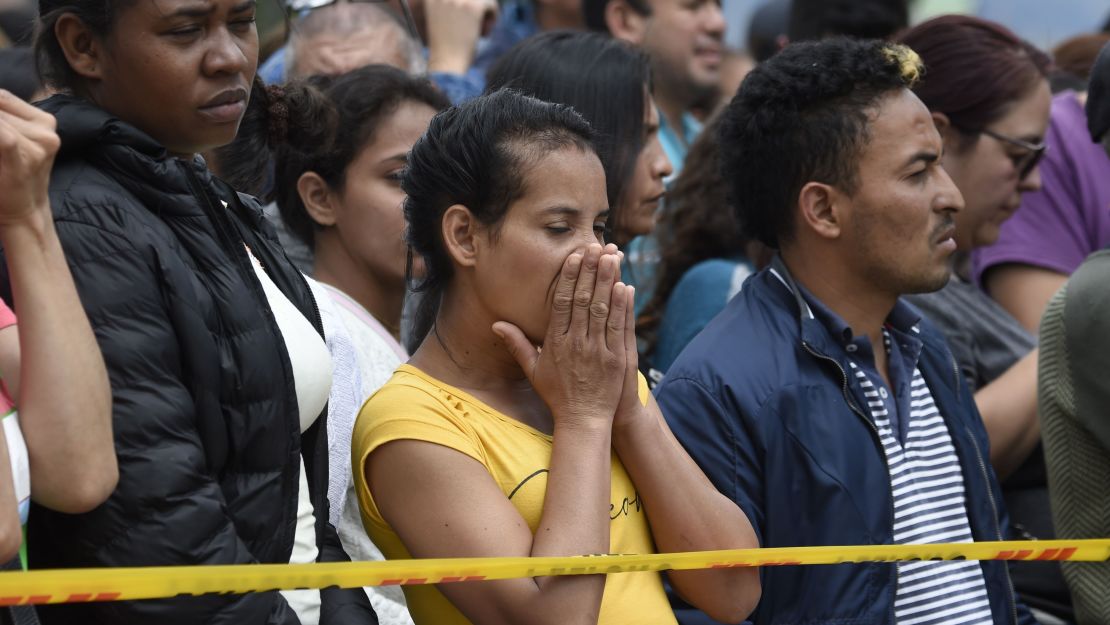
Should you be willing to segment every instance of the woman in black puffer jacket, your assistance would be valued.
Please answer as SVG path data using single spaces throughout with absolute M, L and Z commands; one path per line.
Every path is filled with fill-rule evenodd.
M 346 560 L 333 527 L 328 525 L 326 402 L 332 374 L 314 298 L 302 275 L 288 262 L 252 198 L 240 196 L 209 173 L 198 153 L 232 141 L 244 109 L 258 58 L 253 2 L 223 0 L 42 0 L 36 49 L 40 72 L 63 93 L 40 104 L 57 118 L 61 146 L 49 185 L 56 226 L 83 304 L 99 342 L 112 383 L 114 435 L 120 474 L 118 487 L 107 502 L 85 515 L 65 515 L 39 507 L 30 514 L 29 555 L 31 568 L 309 562 Z M 274 593 L 55 606 L 39 610 L 44 623 L 171 623 L 364 625 L 377 622 L 362 589 Z M 274 99 L 278 121 L 297 115 L 297 102 L 312 104 L 317 96 L 303 89 L 295 99 Z M 314 118 L 326 128 L 328 116 Z

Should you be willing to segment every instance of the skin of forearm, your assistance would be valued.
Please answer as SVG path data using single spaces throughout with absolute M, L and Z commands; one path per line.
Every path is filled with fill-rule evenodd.
M 1035 350 L 1015 364 L 1002 375 L 976 392 L 974 398 L 984 422 L 991 445 L 990 456 L 991 462 L 1000 479 L 1004 479 L 1025 461 L 1040 439 L 1040 432 L 1037 411 L 1037 359 L 1039 351 Z
M 730 500 L 717 490 L 669 431 L 656 405 L 652 404 L 644 409 L 643 417 L 614 432 L 614 445 L 644 504 L 657 548 L 661 552 L 698 551 L 758 547 L 758 541 L 745 514 Z M 758 571 L 752 567 L 714 570 L 669 572 L 669 577 L 676 590 L 689 602 L 720 622 L 740 623 L 754 608 L 760 595 Z
M 611 493 L 611 432 L 604 424 L 588 425 L 559 425 L 558 420 L 554 430 L 552 454 L 542 515 L 536 531 L 531 556 L 564 556 L 608 553 L 610 542 L 608 507 Z M 544 597 L 542 603 L 546 605 L 530 615 L 532 622 L 543 613 L 559 622 L 575 622 L 596 623 L 605 583 L 605 575 L 537 577 L 536 584 Z
M 21 352 L 19 399 L 21 427 L 28 446 L 32 478 L 32 496 L 39 504 L 65 513 L 86 512 L 102 502 L 114 489 L 118 475 L 111 424 L 111 399 L 109 383 L 100 351 L 81 304 L 48 211 L 43 209 L 22 222 L 0 228 L 0 238 L 5 250 L 17 310 Z

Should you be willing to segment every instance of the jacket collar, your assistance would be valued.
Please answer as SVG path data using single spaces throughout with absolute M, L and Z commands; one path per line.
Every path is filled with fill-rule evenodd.
M 851 331 L 847 324 L 829 309 L 817 310 L 820 303 L 815 300 L 813 306 L 807 299 L 804 289 L 793 277 L 780 256 L 776 254 L 768 268 L 773 290 L 776 282 L 781 288 L 775 290 L 784 293 L 796 311 L 801 341 L 828 355 L 834 355 L 841 360 L 847 355 L 844 351 L 845 336 L 834 336 L 835 327 L 841 332 Z M 958 389 L 958 379 L 948 371 L 947 363 L 952 360 L 944 337 L 927 323 L 919 311 L 900 298 L 887 320 L 894 326 L 919 338 L 923 344 L 923 360 L 933 360 L 933 373 L 944 374 L 933 378 L 943 382 L 948 389 L 955 393 Z M 831 314 L 834 318 L 826 319 L 820 318 Z M 932 359 L 924 358 L 931 353 Z
M 137 128 L 105 111 L 86 99 L 60 93 L 42 102 L 39 107 L 55 116 L 61 145 L 57 159 L 59 163 L 69 160 L 83 160 L 107 172 L 126 189 L 137 197 L 149 211 L 166 216 L 195 216 L 203 213 L 198 192 L 214 189 L 214 179 L 200 155 L 189 161 L 171 156 L 158 142 Z

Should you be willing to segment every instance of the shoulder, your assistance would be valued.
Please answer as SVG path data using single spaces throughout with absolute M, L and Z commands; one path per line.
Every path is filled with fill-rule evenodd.
M 1110 248 L 1092 254 L 1075 272 L 1069 279 L 1066 290 L 1062 292 L 1064 314 L 1068 327 L 1069 334 L 1081 334 L 1093 331 L 1110 323 L 1110 317 L 1106 316 L 1110 308 L 1110 291 L 1105 287 L 1110 280 Z
M 152 231 L 161 230 L 158 220 L 137 198 L 115 179 L 86 161 L 79 159 L 69 159 L 53 168 L 49 192 L 51 205 L 59 235 L 71 263 L 81 262 L 80 247 L 91 245 L 98 250 L 109 252 L 141 247 L 139 242 L 150 239 Z
M 731 290 L 737 273 L 741 273 L 745 278 L 750 272 L 750 266 L 746 263 L 731 259 L 722 259 L 716 258 L 703 261 L 693 266 L 682 275 L 674 290 L 675 295 L 681 292 L 686 294 L 705 297 L 726 294 Z
M 470 412 L 464 400 L 413 367 L 405 365 L 399 368 L 388 381 L 369 398 L 363 406 L 356 422 L 354 438 L 357 444 L 365 439 L 398 438 L 425 438 L 425 435 L 407 437 L 406 433 L 438 431 L 462 434 L 469 438 L 473 438 L 473 429 L 466 416 Z M 373 441 L 364 441 L 364 446 L 374 446 Z
M 798 383 L 801 365 L 800 336 L 798 313 L 789 306 L 774 289 L 779 286 L 769 272 L 761 272 L 747 282 L 744 289 L 696 336 L 668 370 L 657 393 L 661 400 L 672 392 L 669 388 L 698 388 L 719 398 L 732 397 L 750 406 L 760 404 L 780 389 Z

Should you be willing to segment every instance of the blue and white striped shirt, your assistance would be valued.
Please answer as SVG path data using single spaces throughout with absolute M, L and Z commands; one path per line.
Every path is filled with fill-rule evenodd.
M 964 479 L 948 429 L 919 370 L 913 366 L 907 414 L 900 414 L 905 436 L 901 439 L 892 426 L 891 417 L 900 407 L 880 377 L 851 362 L 851 368 L 864 393 L 871 418 L 878 432 L 889 467 L 894 508 L 893 540 L 900 544 L 920 543 L 973 542 L 966 508 Z M 992 616 L 981 564 L 975 561 L 939 562 L 899 562 L 897 588 L 894 605 L 896 622 L 901 625 L 991 624 Z M 888 353 L 891 334 L 884 330 Z

